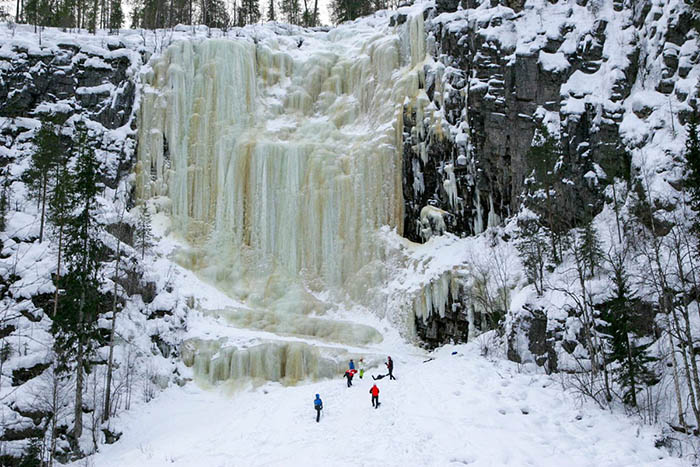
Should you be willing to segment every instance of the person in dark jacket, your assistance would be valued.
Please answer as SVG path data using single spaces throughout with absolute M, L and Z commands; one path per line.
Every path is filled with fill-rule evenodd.
M 354 370 L 346 370 L 344 377 L 347 378 L 347 387 L 351 387 L 352 385 L 352 381 L 354 374 Z
M 353 359 L 350 359 L 349 364 L 349 370 L 354 370 L 355 368 L 354 362 Z
M 393 366 L 393 361 L 389 355 L 386 364 L 388 371 L 388 375 L 390 378 L 390 380 L 396 380 L 396 379 L 393 375 L 393 370 L 394 364 Z
M 320 414 L 323 407 L 322 401 L 319 394 L 316 394 L 316 397 L 314 401 L 314 407 L 317 413 L 316 421 L 319 422 L 320 418 Z
M 378 399 L 379 393 L 379 389 L 375 383 L 370 390 L 369 392 L 372 396 L 371 398 L 372 406 L 376 408 L 378 408 L 379 404 L 380 404 Z

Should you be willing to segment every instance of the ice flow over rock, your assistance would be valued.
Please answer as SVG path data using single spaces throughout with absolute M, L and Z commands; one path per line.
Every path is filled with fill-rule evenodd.
M 404 25 L 391 29 L 386 18 L 373 25 L 362 21 L 326 32 L 300 30 L 298 37 L 268 34 L 262 37 L 177 42 L 152 63 L 145 75 L 139 130 L 138 196 L 144 199 L 165 197 L 174 229 L 190 247 L 178 253 L 178 261 L 233 296 L 275 319 L 274 333 L 295 334 L 301 327 L 278 325 L 293 322 L 278 315 L 321 314 L 325 308 L 313 292 L 332 291 L 339 296 L 362 300 L 366 284 L 382 274 L 383 246 L 375 235 L 381 226 L 402 229 L 403 207 L 401 171 L 403 105 L 418 102 L 426 50 L 422 11 L 417 11 Z M 295 381 L 308 376 L 324 377 L 339 370 L 314 351 L 299 345 L 260 343 L 255 352 L 234 350 L 224 342 L 193 339 L 188 342 L 188 361 L 210 381 L 253 375 L 275 380 L 286 378 L 284 368 L 295 368 L 288 376 Z M 316 334 L 332 337 L 339 324 L 323 319 L 312 324 L 330 329 Z M 378 340 L 370 327 L 354 344 L 361 345 Z M 261 349 L 280 358 L 251 358 Z M 307 363 L 286 361 L 299 358 Z

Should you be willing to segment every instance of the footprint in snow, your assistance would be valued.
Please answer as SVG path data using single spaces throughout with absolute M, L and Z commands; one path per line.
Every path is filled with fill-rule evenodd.
M 460 465 L 466 465 L 471 464 L 475 462 L 475 458 L 453 458 L 449 461 L 451 465 L 455 464 Z

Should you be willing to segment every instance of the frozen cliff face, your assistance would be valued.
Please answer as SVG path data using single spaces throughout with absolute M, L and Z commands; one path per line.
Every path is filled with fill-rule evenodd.
M 683 2 L 564 1 L 482 2 L 441 0 L 426 11 L 425 95 L 428 101 L 421 110 L 407 106 L 404 111 L 403 165 L 404 236 L 418 243 L 430 239 L 424 208 L 439 209 L 446 231 L 461 236 L 475 235 L 513 216 L 520 209 L 525 181 L 536 166 L 527 156 L 537 125 L 543 125 L 560 140 L 562 150 L 553 190 L 564 195 L 555 201 L 556 221 L 552 229 L 564 231 L 600 214 L 612 195 L 610 185 L 613 178 L 634 180 L 644 176 L 655 208 L 653 218 L 656 231 L 664 235 L 673 223 L 674 208 L 678 205 L 685 123 L 697 98 L 698 66 L 697 32 L 693 30 L 690 10 Z M 547 310 L 532 327 L 525 310 L 511 310 L 510 357 L 557 366 L 555 353 L 567 353 L 573 344 L 561 345 L 571 332 L 557 310 Z M 418 321 L 420 337 L 435 343 L 436 329 L 449 325 L 454 328 L 440 339 L 461 339 L 465 333 L 439 314 L 433 313 Z M 401 25 L 407 17 L 398 11 L 391 22 Z M 544 206 L 531 205 L 529 209 L 540 213 Z M 438 281 L 438 273 L 429 282 Z
M 175 228 L 192 246 L 191 252 L 182 252 L 181 261 L 235 295 L 255 304 L 295 310 L 319 311 L 318 304 L 300 285 L 302 279 L 315 290 L 338 289 L 356 296 L 355 284 L 368 266 L 382 260 L 382 246 L 374 236 L 381 225 L 402 229 L 403 209 L 401 163 L 403 103 L 415 101 L 422 78 L 422 62 L 426 52 L 422 13 L 413 15 L 404 28 L 390 28 L 386 18 L 345 25 L 328 32 L 301 31 L 293 37 L 270 35 L 262 37 L 180 42 L 169 47 L 144 76 L 145 86 L 139 123 L 138 194 L 144 198 L 167 196 Z
M 446 211 L 447 231 L 460 235 L 476 234 L 517 212 L 524 181 L 534 167 L 526 157 L 537 123 L 545 124 L 562 141 L 564 171 L 556 190 L 571 192 L 571 203 L 557 207 L 571 224 L 600 211 L 603 191 L 613 178 L 646 171 L 665 174 L 657 180 L 677 180 L 676 170 L 656 154 L 679 153 L 678 129 L 685 123 L 696 92 L 698 51 L 689 10 L 682 2 L 563 1 L 501 2 L 459 2 L 443 0 L 427 13 L 426 27 L 429 59 L 426 63 L 425 91 L 432 105 L 443 118 L 440 125 L 407 107 L 405 116 L 403 165 L 405 206 L 404 235 L 415 241 L 421 241 L 420 211 L 429 204 Z M 659 182 L 653 197 L 673 191 L 667 182 Z M 631 162 L 615 150 L 622 145 L 630 149 Z M 398 24 L 406 19 L 399 12 L 392 20 Z

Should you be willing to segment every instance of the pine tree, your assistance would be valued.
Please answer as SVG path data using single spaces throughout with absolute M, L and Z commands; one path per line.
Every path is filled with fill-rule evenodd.
M 285 20 L 290 24 L 301 24 L 301 10 L 299 0 L 281 0 L 281 12 Z
M 52 316 L 56 316 L 61 286 L 62 263 L 64 252 L 64 242 L 66 227 L 70 221 L 74 202 L 73 196 L 74 188 L 73 174 L 63 165 L 55 167 L 56 179 L 60 180 L 52 194 L 49 204 L 49 218 L 54 226 L 58 229 L 57 252 L 57 262 L 56 275 L 54 280 L 56 288 L 54 296 L 54 300 Z
M 168 27 L 168 9 L 166 0 L 137 0 L 132 11 L 132 28 L 157 29 Z
M 145 205 L 142 205 L 139 214 L 135 231 L 136 249 L 141 252 L 141 259 L 143 260 L 145 256 L 145 252 L 151 247 L 153 242 L 152 229 L 152 225 L 150 213 Z
M 243 26 L 247 24 L 253 24 L 257 23 L 260 19 L 260 13 L 259 4 L 258 0 L 241 0 L 241 5 L 239 9 L 238 21 L 240 26 Z
M 314 27 L 319 25 L 318 4 L 318 0 L 313 0 L 313 8 L 311 8 L 312 4 L 312 0 L 303 0 L 303 5 L 302 22 L 303 26 L 308 27 Z
M 23 175 L 23 180 L 28 185 L 31 195 L 37 199 L 40 210 L 40 230 L 39 241 L 43 241 L 45 226 L 45 216 L 48 196 L 54 182 L 54 172 L 53 168 L 58 164 L 62 163 L 60 139 L 58 135 L 55 127 L 52 123 L 44 121 L 34 138 L 35 150 L 32 154 L 29 168 Z
M 210 28 L 223 28 L 228 26 L 231 22 L 230 18 L 226 9 L 226 6 L 222 0 L 201 0 L 200 11 L 200 22 Z M 259 10 L 258 12 L 258 18 L 259 16 Z
M 275 0 L 269 0 L 267 15 L 267 20 L 272 22 L 276 21 Z
M 86 22 L 85 23 L 89 33 L 95 34 L 98 26 L 99 9 L 99 5 L 98 0 L 95 0 L 91 3 L 86 3 L 85 8 L 86 12 L 85 13 Z
M 42 461 L 42 444 L 41 439 L 37 438 L 30 438 L 29 442 L 23 453 L 18 467 L 41 467 L 45 464 Z
M 559 264 L 561 259 L 561 249 L 559 232 L 562 227 L 556 218 L 555 205 L 555 194 L 554 185 L 558 176 L 556 167 L 561 157 L 561 152 L 558 139 L 552 135 L 544 124 L 540 123 L 536 126 L 532 144 L 527 156 L 528 165 L 533 169 L 532 176 L 526 184 L 528 191 L 526 198 L 526 204 L 531 207 L 540 206 L 544 200 L 544 219 L 550 232 L 551 252 L 553 263 Z
M 623 390 L 622 401 L 632 406 L 637 406 L 637 394 L 643 387 L 655 384 L 658 380 L 650 366 L 656 359 L 650 355 L 648 349 L 651 344 L 636 344 L 631 329 L 631 320 L 634 307 L 638 301 L 633 295 L 629 288 L 627 275 L 623 263 L 613 265 L 614 272 L 613 281 L 614 287 L 613 296 L 602 304 L 600 318 L 603 322 L 601 331 L 607 336 L 608 346 L 606 352 L 606 363 L 617 365 L 612 369 L 616 380 Z
M 599 267 L 603 257 L 600 241 L 598 237 L 597 231 L 594 226 L 592 220 L 589 220 L 578 233 L 580 239 L 577 243 L 581 249 L 581 257 L 583 261 L 583 265 L 589 278 L 593 277 L 596 271 Z
M 113 34 L 118 33 L 123 24 L 124 18 L 123 12 L 120 0 L 109 0 L 110 10 L 109 19 L 108 23 L 110 31 Z
M 528 282 L 534 285 L 538 295 L 542 295 L 544 291 L 544 272 L 547 264 L 548 252 L 548 232 L 537 215 L 531 211 L 527 211 L 518 221 L 518 239 L 516 243 L 516 247 L 520 254 L 521 260 L 525 269 Z
M 359 17 L 371 14 L 378 9 L 376 4 L 371 0 L 333 0 L 330 5 L 331 13 L 331 19 L 336 25 L 346 21 L 351 21 Z
M 62 279 L 64 294 L 61 305 L 53 318 L 52 329 L 55 339 L 55 349 L 59 359 L 61 371 L 75 371 L 76 379 L 75 390 L 75 422 L 72 434 L 75 440 L 79 439 L 82 433 L 82 404 L 84 373 L 90 371 L 89 358 L 99 340 L 99 334 L 97 328 L 97 318 L 99 303 L 99 281 L 101 245 L 97 239 L 100 227 L 97 221 L 97 196 L 100 184 L 99 180 L 98 165 L 94 151 L 88 143 L 88 132 L 84 124 L 78 124 L 76 130 L 76 161 L 72 191 L 69 196 L 73 201 L 75 207 L 65 227 L 65 255 L 67 272 Z

